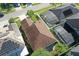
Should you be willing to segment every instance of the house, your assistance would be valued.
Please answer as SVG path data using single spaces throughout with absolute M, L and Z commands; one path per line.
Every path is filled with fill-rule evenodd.
M 79 19 L 79 12 L 71 16 L 66 18 L 67 19 Z
M 23 49 L 25 45 L 23 43 L 19 42 L 17 36 L 16 37 L 14 31 L 7 31 L 6 28 L 0 28 L 0 56 L 19 56 Z
M 64 27 L 68 32 L 72 33 L 72 34 L 75 39 L 75 41 L 79 41 L 78 37 L 79 39 L 79 19 L 67 19 L 66 24 L 65 22 Z
M 28 40 L 27 40 L 31 46 L 33 51 L 34 50 L 41 48 L 45 48 L 50 45 L 53 45 L 53 47 L 55 42 L 56 42 L 55 38 L 56 39 L 52 33 L 51 33 L 43 22 L 42 20 L 39 20 L 34 23 L 32 22 L 30 18 L 26 18 L 28 19 L 24 19 L 21 23 L 22 23 L 22 28 L 24 32 L 25 33 Z M 51 50 L 54 48 L 51 46 L 53 48 Z
M 79 56 L 79 45 L 70 50 L 70 54 L 73 56 Z
M 7 37 L 5 38 L 0 38 L 0 56 L 19 56 L 21 52 L 24 47 L 24 45 L 23 44 L 19 42 L 14 40 L 14 39 Z
M 64 21 L 61 19 L 65 19 L 66 18 L 79 12 L 79 10 L 73 6 L 71 5 L 66 5 L 59 7 L 53 10 L 54 9 L 49 10 L 53 12 L 60 21 Z
M 22 50 L 20 54 L 20 56 L 24 56 L 29 54 L 27 47 L 26 45 L 25 47 L 25 43 L 20 31 L 16 23 L 12 23 L 7 27 L 9 27 L 9 31 L 14 31 L 16 38 L 17 36 L 17 41 L 22 42 L 20 43 L 24 44 L 24 48 Z M 15 40 L 16 40 L 16 39 L 15 38 Z
M 48 11 L 40 15 L 44 22 L 49 26 L 53 26 L 55 24 L 59 23 L 59 21 L 55 14 L 50 11 Z
M 51 9 L 48 11 L 40 15 L 41 17 L 48 26 L 51 27 L 57 24 L 60 24 L 60 22 L 62 27 L 65 22 L 66 22 L 66 18 L 76 14 L 79 12 L 79 10 L 75 8 L 75 7 L 70 4 L 65 4 L 67 5 L 64 5 L 55 9 Z
M 56 35 L 58 38 L 58 40 L 65 44 L 70 45 L 74 42 L 74 40 L 71 34 L 66 31 L 62 26 L 56 26 L 58 27 L 54 27 L 54 31 Z
M 1 48 L 0 53 L 1 56 L 25 56 L 25 55 L 28 55 L 29 53 L 26 46 L 25 46 L 25 43 L 20 32 L 18 26 L 15 23 L 11 23 L 11 24 L 4 24 L 3 26 L 0 27 L 0 48 Z M 18 47 L 18 46 L 20 46 Z M 8 42 L 9 41 L 9 42 Z M 10 43 L 10 44 L 9 43 Z M 5 45 L 5 46 L 4 46 Z M 12 45 L 12 46 L 11 45 Z M 18 46 L 17 45 L 18 45 Z M 10 48 L 11 48 L 11 49 Z M 13 48 L 13 49 L 12 48 Z M 10 50 L 9 49 L 10 49 Z M 12 49 L 12 50 L 11 50 Z M 5 51 L 5 52 L 4 52 Z

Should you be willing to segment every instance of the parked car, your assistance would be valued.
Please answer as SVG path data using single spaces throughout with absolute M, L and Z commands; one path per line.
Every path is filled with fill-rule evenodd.
M 4 14 L 2 13 L 0 13 L 0 18 L 4 16 Z

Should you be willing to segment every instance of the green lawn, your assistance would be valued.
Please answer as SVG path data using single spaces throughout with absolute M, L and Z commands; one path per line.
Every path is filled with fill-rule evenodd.
M 15 11 L 15 9 L 12 4 L 8 4 L 10 5 L 7 7 L 4 6 L 2 2 L 0 5 L 0 12 L 5 13 L 3 14 L 7 14 Z
M 53 4 L 49 5 L 48 7 L 43 8 L 39 10 L 34 11 L 35 13 L 40 14 L 45 12 L 49 10 L 50 9 L 54 9 L 62 5 L 58 4 L 59 5 L 51 5 Z
M 35 13 L 40 14 L 45 12 L 48 11 L 48 10 L 53 8 L 52 5 L 49 6 L 39 10 L 34 11 Z
M 35 5 L 41 4 L 39 3 L 32 3 L 33 7 Z
M 79 8 L 79 3 L 76 3 L 75 6 L 78 10 Z

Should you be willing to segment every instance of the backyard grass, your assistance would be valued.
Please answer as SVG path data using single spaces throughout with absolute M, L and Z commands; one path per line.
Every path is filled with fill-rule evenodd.
M 60 5 L 53 5 L 51 4 L 47 7 L 43 8 L 39 10 L 33 11 L 37 14 L 41 14 L 49 10 L 50 9 L 55 9 L 60 6 L 62 5 L 58 4 Z
M 7 14 L 15 11 L 15 7 L 14 9 L 13 5 L 10 4 L 10 5 L 6 7 L 7 6 L 2 5 L 4 4 L 2 2 L 0 5 L 0 12 L 4 14 Z
M 32 3 L 33 7 L 35 5 L 41 4 L 39 3 Z
M 75 6 L 78 10 L 79 8 L 79 3 L 76 3 Z

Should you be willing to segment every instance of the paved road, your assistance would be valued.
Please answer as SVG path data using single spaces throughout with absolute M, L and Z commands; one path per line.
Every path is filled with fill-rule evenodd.
M 29 11 L 31 9 L 35 11 L 36 10 L 38 10 L 48 6 L 49 5 L 51 4 L 47 3 L 46 4 L 44 3 L 42 4 L 40 4 L 33 6 L 28 7 L 24 9 L 16 10 L 16 11 L 9 14 L 7 14 L 2 18 L 0 18 L 0 22 L 3 21 L 8 20 L 12 17 L 15 17 L 26 14 L 28 9 Z

